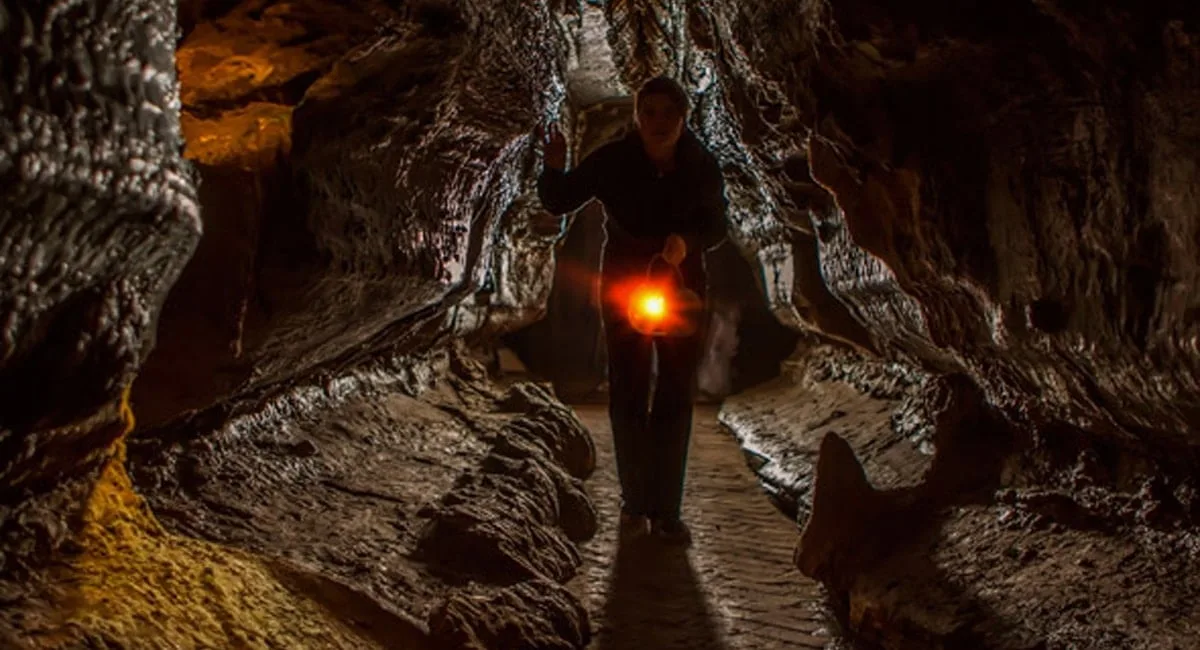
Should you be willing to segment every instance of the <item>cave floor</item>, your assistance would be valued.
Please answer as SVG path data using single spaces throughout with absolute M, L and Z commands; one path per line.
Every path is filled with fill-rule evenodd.
M 595 650 L 621 650 L 637 648 L 746 649 L 825 647 L 829 641 L 821 589 L 793 566 L 792 557 L 799 533 L 795 524 L 773 507 L 750 471 L 735 440 L 718 424 L 716 407 L 698 407 L 694 423 L 684 507 L 685 518 L 693 532 L 691 548 L 671 546 L 652 538 L 621 541 L 618 537 L 619 492 L 606 407 L 602 405 L 576 405 L 576 413 L 593 434 L 598 452 L 597 471 L 587 484 L 600 518 L 597 536 L 580 547 L 586 563 L 572 586 L 590 608 Z

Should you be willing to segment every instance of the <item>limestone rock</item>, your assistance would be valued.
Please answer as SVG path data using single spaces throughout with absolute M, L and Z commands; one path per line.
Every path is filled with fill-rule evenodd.
M 0 283 L 0 461 L 0 495 L 22 487 L 45 486 L 94 469 L 113 438 L 70 429 L 121 396 L 152 344 L 160 306 L 199 238 L 200 226 L 193 175 L 180 155 L 178 95 L 170 36 L 175 21 L 154 2 L 138 0 L 107 11 L 96 3 L 78 3 L 52 12 L 46 3 L 5 2 L 1 5 L 0 38 L 6 53 L 0 83 L 0 259 L 4 260 Z
M 399 7 L 380 1 L 328 8 L 319 0 L 281 1 L 237 3 L 191 29 L 180 48 L 189 157 L 202 162 L 205 237 L 167 305 L 162 341 L 135 390 L 135 401 L 144 405 L 146 427 L 163 424 L 192 409 L 205 409 L 329 366 L 345 367 L 406 340 L 413 351 L 437 336 L 492 338 L 539 315 L 551 282 L 553 241 L 528 227 L 536 159 L 529 137 L 540 115 L 550 111 L 561 72 L 556 62 L 561 41 L 547 4 L 419 3 Z
M 437 647 L 449 650 L 489 650 L 495 648 L 518 648 L 534 650 L 575 650 L 587 647 L 591 635 L 587 612 L 565 588 L 553 582 L 535 580 L 517 583 L 495 592 L 457 594 L 438 604 L 430 615 L 429 623 L 431 638 Z

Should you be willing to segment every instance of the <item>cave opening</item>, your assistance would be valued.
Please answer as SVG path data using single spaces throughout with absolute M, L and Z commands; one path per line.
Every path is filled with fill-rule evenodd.
M 1200 175 L 1200 6 L 1193 2 L 979 2 L 951 9 L 937 2 L 726 0 L 364 0 L 2 1 L 0 11 L 0 648 L 68 649 L 100 647 L 554 649 L 825 647 L 1150 650 L 1191 647 L 1199 636 L 1200 426 Z M 544 158 L 532 134 L 549 120 L 567 127 L 576 161 L 631 124 L 630 88 L 661 72 L 678 80 L 694 100 L 690 127 L 717 156 L 727 186 L 729 241 L 709 256 L 714 316 L 693 425 L 684 517 L 694 531 L 690 547 L 630 534 L 621 521 L 594 285 L 604 230 L 598 202 L 577 211 L 564 231 L 547 232 L 534 186 Z

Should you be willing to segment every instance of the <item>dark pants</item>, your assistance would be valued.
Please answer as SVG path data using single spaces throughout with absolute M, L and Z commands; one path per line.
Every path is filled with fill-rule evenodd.
M 623 510 L 628 513 L 645 515 L 657 519 L 678 519 L 680 512 L 691 429 L 697 370 L 703 352 L 704 330 L 687 337 L 648 337 L 632 329 L 623 314 L 611 309 L 605 309 L 604 320 L 607 347 L 610 402 L 609 409 L 619 478 L 623 496 Z M 657 356 L 657 380 L 652 382 L 651 365 L 655 352 Z

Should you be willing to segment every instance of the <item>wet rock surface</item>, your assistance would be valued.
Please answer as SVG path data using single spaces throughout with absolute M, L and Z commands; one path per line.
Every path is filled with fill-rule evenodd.
M 521 584 L 565 583 L 581 565 L 573 542 L 589 538 L 595 529 L 595 515 L 579 480 L 547 450 L 589 437 L 572 413 L 535 385 L 515 385 L 504 391 L 486 383 L 482 368 L 458 352 L 392 361 L 407 374 L 392 374 L 379 364 L 344 380 L 360 382 L 350 391 L 315 390 L 311 395 L 296 394 L 212 432 L 166 447 L 150 439 L 134 452 L 131 467 L 141 492 L 168 529 L 288 562 L 353 586 L 370 598 L 423 621 L 434 614 L 458 621 L 473 610 L 465 605 L 478 597 L 502 603 L 516 627 L 541 635 L 566 621 L 586 629 L 576 616 L 578 604 L 553 598 L 522 603 L 520 595 L 545 590 Z
M 1195 129 L 1197 8 L 1191 3 L 977 3 L 965 12 L 927 1 L 898 7 L 865 0 L 787 6 L 774 2 L 663 2 L 607 2 L 615 57 L 629 85 L 663 70 L 687 80 L 697 109 L 693 126 L 718 151 L 730 185 L 731 223 L 736 244 L 762 265 L 765 294 L 780 321 L 929 378 L 901 403 L 926 413 L 919 429 L 890 431 L 882 418 L 873 434 L 828 438 L 827 490 L 808 484 L 826 433 L 796 432 L 796 410 L 773 420 L 747 406 L 743 424 L 779 426 L 742 435 L 755 451 L 775 445 L 762 471 L 781 493 L 817 495 L 808 521 L 813 558 L 799 558 L 840 594 L 875 579 L 870 567 L 891 553 L 907 557 L 904 543 L 944 526 L 943 515 L 965 502 L 991 504 L 999 486 L 1085 500 L 1086 486 L 1110 497 L 1075 524 L 1125 542 L 1140 538 L 1140 511 L 1174 523 L 1173 542 L 1186 546 L 1194 527 L 1190 496 L 1197 467 L 1197 329 L 1196 152 L 1186 143 Z M 920 647 L 931 638 L 1006 648 L 1001 636 L 933 634 L 918 614 L 921 590 L 912 590 L 904 622 L 884 616 L 849 623 L 875 629 L 886 647 Z M 863 543 L 857 533 L 894 534 L 888 527 L 855 520 L 849 492 L 871 502 L 879 519 L 899 526 L 894 550 Z M 893 464 L 870 439 L 887 446 L 912 434 L 935 455 L 928 464 Z M 1065 643 L 1066 623 L 1053 609 L 1030 627 L 1049 645 Z M 1088 620 L 1097 643 L 1121 648 L 1116 622 Z M 873 360 L 843 364 L 846 379 L 880 364 Z M 1165 641 L 1144 635 L 1126 639 L 1133 647 L 1153 647 Z M 1029 595 L 1055 599 L 1048 584 L 1031 581 Z M 813 390 L 846 404 L 843 386 Z M 1154 595 L 1177 603 L 1186 589 Z M 816 423 L 832 414 L 818 409 L 806 420 Z M 1188 630 L 1163 620 L 1174 635 Z
M 563 92 L 557 54 L 562 38 L 545 3 L 504 6 L 418 2 L 396 5 L 376 1 L 346 6 L 307 1 L 230 3 L 195 25 L 180 44 L 178 56 L 188 157 L 199 164 L 206 234 L 167 304 L 159 347 L 147 362 L 132 396 L 146 426 L 163 425 L 186 413 L 288 382 L 331 364 L 342 367 L 388 349 L 401 333 L 421 323 L 446 336 L 492 336 L 530 322 L 542 313 L 552 274 L 553 236 L 535 233 L 528 223 L 539 207 L 529 201 L 537 154 L 529 147 L 533 126 Z
M 581 610 L 544 585 L 567 580 L 582 561 L 573 545 L 598 529 L 581 484 L 597 460 L 579 425 L 534 388 L 499 394 L 454 354 L 444 365 L 413 357 L 462 337 L 485 341 L 540 316 L 550 289 L 554 236 L 534 228 L 532 127 L 563 111 L 565 61 L 604 31 L 614 67 L 596 66 L 570 93 L 592 97 L 666 71 L 694 92 L 694 128 L 719 156 L 728 181 L 733 244 L 757 266 L 768 309 L 781 323 L 851 352 L 806 358 L 797 376 L 730 406 L 727 416 L 782 505 L 806 522 L 796 564 L 825 583 L 848 633 L 886 647 L 1171 647 L 1196 637 L 1191 563 L 1196 549 L 1200 340 L 1196 161 L 1199 10 L 1194 2 L 934 3 L 616 0 L 602 4 L 607 32 L 569 3 L 184 1 L 177 20 L 174 3 L 0 2 L 0 321 L 0 637 L 51 646 L 266 644 L 268 634 L 295 646 L 372 647 L 388 627 L 428 642 L 428 620 L 458 645 L 586 643 Z M 150 516 L 125 475 L 123 448 L 137 413 L 131 473 L 167 529 Z M 471 618 L 488 606 L 513 607 L 531 596 L 530 619 Z
M 804 574 L 818 578 L 829 590 L 829 601 L 849 639 L 866 647 L 901 648 L 1186 648 L 1200 623 L 1190 605 L 1200 584 L 1185 568 L 1195 559 L 1196 521 L 1187 481 L 1172 486 L 1143 459 L 1128 457 L 1114 463 L 1125 468 L 1118 482 L 1092 450 L 1082 448 L 1072 461 L 1064 454 L 1055 461 L 1012 429 L 972 382 L 960 375 L 925 377 L 912 384 L 848 353 L 816 348 L 796 360 L 803 373 L 729 402 L 721 418 L 756 455 L 758 472 L 767 485 L 797 497 L 804 529 L 794 559 Z M 839 429 L 825 424 L 829 404 L 841 412 Z
M 918 406 L 921 388 L 929 378 L 911 367 L 864 359 L 844 350 L 825 346 L 801 345 L 778 379 L 724 400 L 719 418 L 738 440 L 748 460 L 778 506 L 803 527 L 812 511 L 814 473 L 823 439 L 829 434 L 838 435 L 857 450 L 868 472 L 879 487 L 896 488 L 917 484 L 932 462 L 931 425 Z
M 546 5 L 368 4 L 253 2 L 185 2 L 183 39 L 174 58 L 174 3 L 0 6 L 0 34 L 9 51 L 0 81 L 5 185 L 6 334 L 0 376 L 5 392 L 0 435 L 0 589 L 5 605 L 0 630 L 6 644 L 63 647 L 266 646 L 364 647 L 429 641 L 423 618 L 456 579 L 495 580 L 513 614 L 529 590 L 510 575 L 475 576 L 459 557 L 404 561 L 424 535 L 448 544 L 470 535 L 472 547 L 530 569 L 516 579 L 567 579 L 580 561 L 572 546 L 595 531 L 595 518 L 580 483 L 596 462 L 589 438 L 566 409 L 536 388 L 507 396 L 489 389 L 479 368 L 456 358 L 437 371 L 403 354 L 440 348 L 451 338 L 492 336 L 535 319 L 545 303 L 554 237 L 532 232 L 529 184 L 537 157 L 527 141 L 535 123 L 561 95 L 557 24 Z M 124 438 L 136 424 L 131 470 L 151 504 L 148 510 L 125 476 Z M 578 621 L 578 607 L 538 602 L 550 622 Z M 435 526 L 467 513 L 488 523 L 468 530 Z M 428 375 L 440 373 L 455 387 L 424 391 Z M 281 631 L 290 613 L 312 623 Z M 416 512 L 441 496 L 439 516 Z
M 1108 530 L 1079 526 L 1068 518 L 1057 520 L 1030 508 L 1000 504 L 958 505 L 945 513 L 940 525 L 918 539 L 910 549 L 893 556 L 871 570 L 852 600 L 849 620 L 861 637 L 887 647 L 919 648 L 936 641 L 957 647 L 1032 648 L 1187 648 L 1200 628 L 1193 604 L 1200 593 L 1200 585 L 1189 568 L 1197 559 L 1194 533 L 1128 529 Z M 1115 513 L 1097 512 L 1106 519 Z
M 153 2 L 135 1 L 105 10 L 89 2 L 53 8 L 47 3 L 3 2 L 0 6 L 0 45 L 4 62 L 0 71 L 0 323 L 0 531 L 23 527 L 19 513 L 42 509 L 27 500 L 44 495 L 48 512 L 79 498 L 77 493 L 60 500 L 51 491 L 79 491 L 63 484 L 81 478 L 87 483 L 112 454 L 111 445 L 123 430 L 114 408 L 150 349 L 163 299 L 195 245 L 200 229 L 194 181 L 178 150 L 181 143 L 171 36 L 174 21 Z M 0 554 L 0 575 L 11 569 L 23 549 Z M 33 530 L 13 530 L 12 537 L 37 536 Z M 41 551 L 58 545 L 45 539 Z M 45 524 L 66 529 L 62 521 Z
M 535 650 L 567 650 L 586 647 L 591 637 L 587 612 L 570 591 L 556 583 L 539 579 L 515 584 L 500 590 L 478 595 L 466 593 L 456 594 L 439 604 L 430 617 L 430 635 L 439 648 L 450 650 L 484 650 L 490 648 L 520 647 Z M 531 617 L 528 613 L 531 609 L 541 613 L 541 617 Z
M 1194 210 L 1193 152 L 1177 144 L 1191 132 L 1197 62 L 1189 46 L 1195 37 L 1196 8 L 1183 2 L 1113 7 L 985 3 L 952 18 L 926 2 L 901 10 L 858 1 L 809 6 L 780 30 L 781 6 L 770 2 L 681 6 L 663 2 L 663 16 L 689 29 L 647 29 L 637 3 L 611 3 L 629 25 L 622 38 L 632 53 L 641 39 L 663 44 L 659 66 L 683 71 L 701 90 L 699 124 L 723 150 L 736 185 L 734 223 L 745 247 L 780 242 L 766 213 L 814 234 L 822 284 L 869 334 L 869 340 L 840 327 L 823 327 L 828 333 L 939 372 L 966 372 L 1009 417 L 1036 427 L 1053 419 L 1151 455 L 1186 455 L 1194 465 L 1197 375 Z M 810 296 L 795 264 L 797 314 L 810 302 L 819 313 L 822 302 Z M 726 125 L 740 122 L 740 143 L 729 142 Z M 631 53 L 631 74 L 647 64 Z

